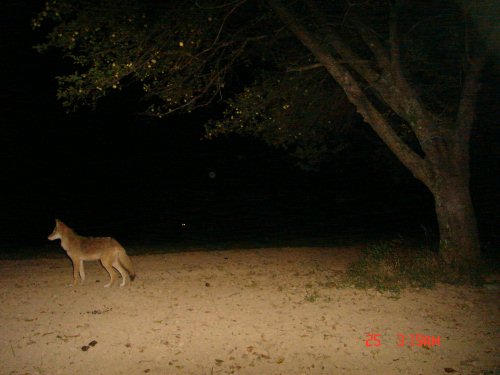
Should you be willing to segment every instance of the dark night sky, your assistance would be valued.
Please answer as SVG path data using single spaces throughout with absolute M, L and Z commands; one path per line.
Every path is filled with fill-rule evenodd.
M 319 172 L 307 172 L 294 167 L 294 162 L 283 153 L 266 147 L 257 140 L 234 138 L 212 141 L 200 141 L 202 116 L 175 117 L 161 121 L 147 121 L 134 113 L 140 107 L 131 95 L 105 100 L 96 112 L 86 110 L 70 115 L 65 114 L 56 100 L 54 76 L 63 66 L 56 56 L 37 54 L 31 47 L 40 36 L 31 30 L 29 21 L 37 8 L 29 2 L 10 1 L 2 5 L 2 39 L 1 80 L 0 171 L 2 192 L 0 198 L 0 243 L 44 245 L 53 225 L 53 217 L 58 217 L 83 234 L 113 235 L 126 241 L 162 241 L 174 243 L 196 239 L 211 241 L 242 240 L 254 241 L 284 238 L 311 240 L 324 237 L 402 233 L 422 234 L 421 223 L 432 229 L 434 222 L 431 195 L 403 169 L 398 172 L 383 165 L 369 162 L 354 150 L 374 147 L 367 144 L 354 145 L 352 154 L 343 154 Z M 489 127 L 476 131 L 473 152 L 473 190 L 482 234 L 486 241 L 497 240 L 498 178 L 498 128 Z M 498 120 L 498 73 L 492 71 L 488 77 L 478 109 L 481 122 Z M 187 231 L 182 230 L 181 223 L 187 223 Z

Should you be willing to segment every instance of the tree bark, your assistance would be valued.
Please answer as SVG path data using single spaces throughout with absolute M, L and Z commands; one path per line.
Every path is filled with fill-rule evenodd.
M 469 140 L 456 130 L 460 126 L 442 125 L 449 130 L 443 132 L 441 136 L 429 139 L 426 146 L 427 157 L 430 161 L 430 178 L 426 181 L 422 181 L 433 194 L 440 238 L 440 255 L 449 263 L 469 263 L 475 261 L 480 256 L 480 246 L 476 219 L 470 192 L 469 151 Z
M 480 253 L 479 239 L 474 210 L 469 189 L 469 183 L 463 171 L 458 175 L 453 178 L 441 179 L 439 184 L 431 189 L 435 202 L 435 207 L 439 229 L 440 241 L 440 254 L 446 262 L 463 264 L 473 261 L 479 257 Z

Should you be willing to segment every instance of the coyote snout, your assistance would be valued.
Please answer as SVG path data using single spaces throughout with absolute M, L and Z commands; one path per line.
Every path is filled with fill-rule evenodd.
M 79 235 L 57 218 L 54 230 L 48 237 L 49 240 L 61 239 L 61 245 L 73 263 L 73 285 L 76 285 L 79 273 L 82 285 L 85 279 L 84 261 L 93 260 L 99 260 L 110 276 L 110 280 L 104 287 L 108 287 L 116 280 L 116 274 L 113 267 L 120 273 L 122 280 L 120 286 L 124 286 L 128 274 L 132 282 L 136 276 L 132 262 L 125 250 L 116 240 L 110 237 L 85 237 Z

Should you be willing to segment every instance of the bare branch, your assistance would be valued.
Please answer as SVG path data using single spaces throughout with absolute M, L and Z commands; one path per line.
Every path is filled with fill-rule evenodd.
M 230 2 L 216 6 L 205 6 L 201 5 L 199 1 L 196 1 L 195 4 L 198 8 L 205 10 L 209 10 L 220 9 L 230 6 L 234 5 L 240 2 L 241 1 L 236 1 Z
M 237 2 L 228 13 L 227 13 L 222 21 L 222 22 L 216 37 L 213 43 L 212 42 L 212 46 L 215 45 L 218 41 L 220 37 L 221 33 L 226 21 L 233 12 L 240 6 L 247 1 L 245 0 L 240 0 L 242 1 Z
M 291 72 L 299 72 L 311 70 L 324 67 L 324 65 L 320 63 L 314 63 L 316 64 L 312 64 L 304 66 L 289 67 L 284 71 L 288 73 Z M 353 63 L 352 61 L 348 61 L 336 59 L 337 63 L 342 64 L 352 65 Z M 368 64 L 370 62 L 367 60 L 358 60 L 356 63 Z
M 286 69 L 286 72 L 301 72 L 315 69 L 324 67 L 324 65 L 320 63 L 317 63 L 309 65 L 300 67 L 290 67 Z
M 390 64 L 397 83 L 403 83 L 399 81 L 405 80 L 404 79 L 401 66 L 400 43 L 398 28 L 399 1 L 396 1 L 396 5 L 393 6 L 391 10 L 390 21 L 389 30 L 390 28 L 390 35 L 389 39 L 390 45 Z

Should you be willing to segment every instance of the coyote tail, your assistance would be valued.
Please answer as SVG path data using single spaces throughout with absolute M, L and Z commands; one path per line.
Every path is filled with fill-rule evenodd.
M 122 265 L 128 272 L 130 277 L 131 282 L 135 279 L 136 275 L 131 259 L 129 257 L 126 253 L 124 249 L 120 249 L 118 253 L 118 257 L 119 261 Z

